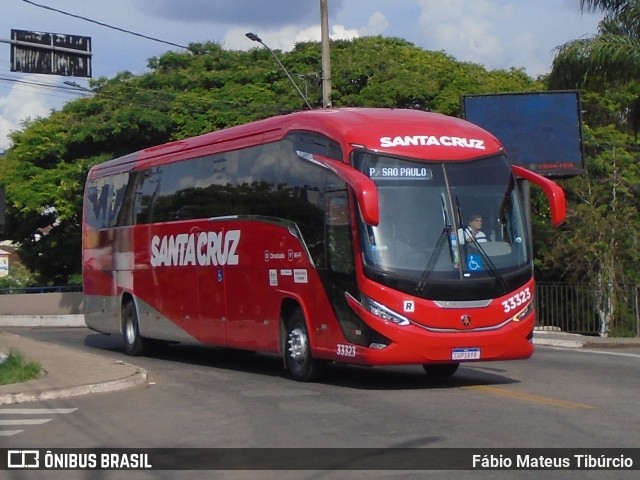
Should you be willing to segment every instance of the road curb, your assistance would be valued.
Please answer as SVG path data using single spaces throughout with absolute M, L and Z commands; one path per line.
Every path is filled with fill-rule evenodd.
M 25 392 L 0 394 L 0 405 L 49 400 L 61 399 L 90 394 L 95 393 L 104 393 L 122 390 L 146 383 L 148 376 L 146 370 L 136 367 L 136 372 L 125 378 L 97 383 L 74 386 L 64 387 L 32 392 Z M 132 365 L 121 363 L 125 365 L 132 367 Z
M 609 349 L 632 348 L 640 348 L 640 339 L 635 337 L 599 337 L 568 333 L 554 330 L 534 330 L 533 344 L 541 346 L 552 346 L 568 348 L 587 349 Z
M 582 348 L 586 344 L 584 337 L 576 334 L 565 333 L 559 331 L 541 330 L 535 329 L 534 332 L 533 341 L 534 345 L 545 346 L 551 346 L 569 348 Z
M 86 325 L 83 314 L 74 314 L 70 315 L 0 315 L 0 327 L 86 327 Z
M 585 342 L 581 341 L 571 340 L 566 339 L 540 338 L 536 338 L 534 337 L 533 341 L 534 345 L 541 346 L 551 346 L 569 348 L 582 348 L 585 346 Z

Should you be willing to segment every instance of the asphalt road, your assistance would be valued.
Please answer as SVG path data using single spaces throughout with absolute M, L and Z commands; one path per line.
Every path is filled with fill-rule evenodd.
M 640 446 L 640 409 L 638 401 L 640 382 L 640 352 L 636 349 L 604 351 L 538 347 L 533 358 L 526 361 L 468 364 L 461 366 L 456 375 L 447 381 L 433 382 L 417 367 L 372 368 L 338 367 L 330 369 L 325 378 L 319 383 L 297 383 L 288 378 L 278 357 L 206 348 L 173 346 L 150 357 L 124 357 L 120 339 L 100 335 L 83 328 L 5 328 L 9 332 L 121 359 L 147 369 L 149 384 L 128 390 L 25 405 L 19 407 L 61 409 L 45 422 L 27 425 L 21 434 L 0 440 L 0 445 L 16 448 L 89 448 L 93 447 L 144 448 L 292 447 L 429 448 L 619 448 Z M 633 472 L 605 471 L 489 472 L 428 472 L 430 478 L 576 478 L 636 478 Z M 375 473 L 347 471 L 339 472 L 216 472 L 215 478 L 427 478 L 426 473 L 390 470 Z M 182 478 L 183 472 L 47 472 L 47 478 L 154 478 Z M 36 473 L 8 472 L 11 479 L 39 478 Z

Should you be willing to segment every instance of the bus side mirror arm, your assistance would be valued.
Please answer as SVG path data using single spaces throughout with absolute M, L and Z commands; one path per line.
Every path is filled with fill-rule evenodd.
M 540 187 L 545 194 L 550 204 L 552 225 L 557 227 L 565 221 L 566 217 L 566 202 L 564 193 L 561 187 L 554 182 L 536 173 L 522 167 L 516 165 L 512 165 L 512 169 L 515 175 L 531 182 Z
M 379 224 L 379 215 L 378 192 L 374 182 L 368 177 L 355 169 L 349 165 L 318 155 L 313 155 L 313 162 L 319 164 L 332 171 L 348 184 L 354 192 L 363 220 L 367 225 L 376 226 Z
M 376 226 L 379 224 L 379 215 L 378 192 L 373 184 L 373 190 L 366 189 L 360 192 L 357 196 L 361 211 L 363 220 L 367 225 Z
M 368 177 L 362 173 L 345 164 L 333 164 L 337 174 L 341 178 L 351 187 L 355 194 L 356 198 L 363 220 L 367 225 L 376 226 L 379 224 L 379 215 L 378 192 L 374 182 Z

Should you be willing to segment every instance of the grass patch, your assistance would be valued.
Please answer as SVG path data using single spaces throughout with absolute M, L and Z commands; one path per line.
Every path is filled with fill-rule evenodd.
M 22 382 L 36 378 L 40 375 L 42 369 L 40 363 L 28 361 L 18 354 L 12 352 L 7 356 L 5 360 L 0 363 L 0 385 L 3 385 Z

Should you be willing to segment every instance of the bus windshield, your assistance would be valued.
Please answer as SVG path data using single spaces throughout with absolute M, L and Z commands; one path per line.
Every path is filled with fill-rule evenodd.
M 473 300 L 494 298 L 522 285 L 531 275 L 530 245 L 515 180 L 509 163 L 504 155 L 464 162 L 424 162 L 382 155 L 358 149 L 353 158 L 355 167 L 373 180 L 379 192 L 380 222 L 375 228 L 360 221 L 359 230 L 365 274 L 373 280 L 399 290 L 433 300 Z

